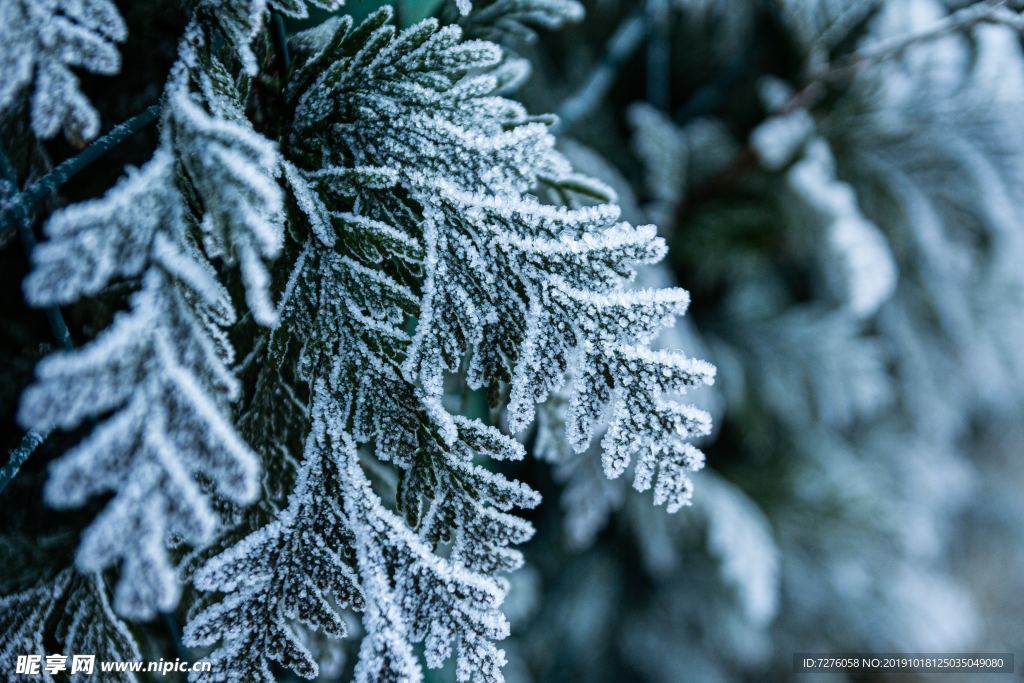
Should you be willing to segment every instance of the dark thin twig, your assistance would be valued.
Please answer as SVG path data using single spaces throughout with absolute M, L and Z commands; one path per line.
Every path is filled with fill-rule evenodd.
M 31 431 L 24 436 L 7 458 L 7 463 L 0 471 L 0 495 L 14 478 L 25 463 L 50 433 Z M 71 338 L 59 307 L 55 306 L 47 306 L 46 313 L 53 335 L 62 347 L 68 349 L 72 347 Z M 23 211 L 17 218 L 17 226 L 26 254 L 31 254 L 36 241 L 28 214 Z M 12 195 L 17 188 L 17 181 L 7 156 L 0 150 L 0 175 Z
M 271 30 L 273 46 L 277 56 L 280 71 L 283 78 L 287 78 L 290 67 L 290 57 L 287 42 L 287 31 L 285 25 L 283 16 L 278 12 L 274 10 L 271 17 Z
M 647 30 L 649 37 L 646 54 L 646 66 L 647 74 L 646 91 L 648 103 L 663 111 L 668 109 L 670 102 L 670 67 L 671 47 L 669 37 L 670 6 L 667 0 L 647 0 L 646 7 Z
M 610 39 L 603 58 L 597 65 L 589 77 L 579 89 L 562 103 L 558 110 L 559 128 L 564 131 L 592 111 L 601 101 L 611 87 L 620 68 L 631 56 L 639 46 L 646 33 L 646 23 L 644 19 L 644 9 L 642 5 L 638 10 L 623 22 Z
M 42 178 L 36 181 L 4 205 L 0 213 L 0 243 L 6 240 L 10 233 L 17 229 L 17 222 L 40 202 L 55 193 L 63 184 L 133 135 L 156 121 L 160 110 L 159 105 L 152 105 L 141 113 L 114 127 L 106 134 L 95 141 L 79 154 L 63 162 Z
M 50 432 L 43 432 L 29 431 L 23 438 L 18 446 L 10 452 L 9 460 L 0 470 L 0 493 L 2 493 L 17 474 L 22 466 L 36 449 L 48 436 Z
M 67 326 L 59 307 L 51 304 L 44 309 L 50 327 L 54 337 L 60 346 L 66 350 L 71 350 L 73 346 Z M 16 228 L 23 246 L 27 259 L 31 260 L 31 256 L 36 244 L 35 236 L 30 218 L 27 213 L 23 213 L 17 220 Z
M 49 432 L 29 431 L 15 449 L 11 451 L 7 462 L 0 471 L 0 494 L 4 491 L 20 470 L 21 467 L 48 436 Z M 73 348 L 71 337 L 59 307 L 55 305 L 46 307 L 46 314 L 52 331 L 59 344 L 66 350 Z M 30 257 L 35 245 L 35 239 L 27 209 L 22 207 L 14 217 L 17 229 L 27 256 Z M 0 149 L 0 179 L 9 191 L 4 194 L 14 195 L 17 190 L 17 179 L 14 169 L 6 155 Z
M 45 309 L 50 326 L 55 338 L 62 348 L 69 350 L 73 347 L 68 329 L 58 306 L 53 305 Z M 27 258 L 30 258 L 36 243 L 35 235 L 32 229 L 30 218 L 27 210 L 19 207 L 21 211 L 13 216 L 16 223 L 15 228 L 19 234 Z M 9 189 L 6 195 L 17 197 L 17 181 L 14 169 L 5 153 L 0 149 L 0 178 Z

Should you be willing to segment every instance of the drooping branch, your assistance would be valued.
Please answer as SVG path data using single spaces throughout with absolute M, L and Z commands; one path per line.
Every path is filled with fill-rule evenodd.
M 765 118 L 786 115 L 801 109 L 810 109 L 820 102 L 829 85 L 850 80 L 866 69 L 898 57 L 913 47 L 983 24 L 1003 25 L 1024 32 L 1024 14 L 1011 8 L 1006 0 L 971 4 L 944 17 L 923 30 L 877 41 L 860 49 L 833 63 L 810 73 L 803 80 L 803 85 L 781 106 L 767 111 Z M 720 172 L 689 192 L 686 201 L 681 203 L 676 214 L 675 224 L 679 225 L 695 214 L 699 207 L 734 187 L 743 177 L 758 167 L 758 156 L 753 147 L 747 146 Z
M 861 48 L 842 60 L 809 74 L 806 81 L 810 83 L 819 82 L 825 83 L 848 79 L 866 68 L 900 56 L 914 46 L 939 39 L 955 32 L 967 30 L 981 24 L 991 24 L 1008 26 L 1018 31 L 1024 31 L 1024 14 L 1010 8 L 1005 0 L 987 1 L 969 5 L 938 20 L 931 26 L 923 30 L 879 41 Z

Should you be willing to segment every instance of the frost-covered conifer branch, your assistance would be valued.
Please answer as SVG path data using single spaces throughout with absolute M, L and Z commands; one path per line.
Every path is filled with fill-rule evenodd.
M 21 105 L 21 95 L 28 87 L 32 89 L 29 106 L 32 129 L 39 138 L 50 138 L 62 130 L 69 141 L 81 145 L 99 132 L 99 115 L 79 89 L 79 79 L 71 69 L 79 68 L 98 74 L 112 75 L 120 71 L 120 56 L 115 45 L 127 39 L 127 29 L 114 3 L 109 0 L 7 0 L 0 8 L 0 70 L 5 75 L 0 84 L 0 114 L 7 116 Z
M 206 646 L 223 639 L 223 645 L 210 655 L 216 670 L 195 680 L 216 680 L 275 681 L 268 663 L 272 660 L 306 678 L 316 678 L 318 666 L 292 625 L 295 621 L 333 638 L 343 638 L 348 630 L 336 607 L 359 609 L 363 604 L 358 581 L 355 575 L 351 533 L 343 509 L 347 461 L 350 455 L 339 435 L 336 407 L 324 396 L 322 385 L 314 405 L 313 420 L 295 487 L 284 510 L 274 520 L 208 561 L 192 579 L 198 590 L 225 592 L 229 597 L 192 615 L 183 637 L 187 646 Z
M 558 179 L 571 175 L 567 162 L 552 150 L 550 135 L 511 101 L 486 96 L 496 83 L 485 74 L 447 81 L 435 78 L 411 89 L 390 84 L 403 69 L 432 62 L 449 74 L 496 63 L 495 49 L 487 43 L 455 43 L 454 28 L 436 29 L 430 22 L 411 28 L 388 44 L 392 32 L 379 15 L 352 34 L 368 46 L 326 69 L 325 76 L 337 80 L 330 103 L 323 99 L 326 84 L 315 83 L 298 101 L 294 138 L 304 156 L 385 169 L 393 175 L 390 184 L 362 202 L 373 215 L 373 223 L 329 211 L 322 195 L 303 192 L 314 226 L 336 221 L 346 232 L 361 224 L 361 230 L 391 233 L 384 219 L 397 220 L 400 233 L 424 243 L 422 293 L 415 333 L 401 368 L 405 379 L 416 379 L 428 399 L 441 399 L 443 369 L 457 371 L 460 359 L 470 354 L 469 385 L 494 388 L 499 380 L 511 384 L 510 425 L 517 431 L 531 422 L 533 404 L 543 400 L 569 367 L 585 368 L 574 352 L 592 345 L 596 354 L 646 343 L 658 329 L 686 309 L 683 292 L 617 294 L 616 289 L 633 274 L 633 264 L 658 260 L 665 249 L 652 230 L 615 222 L 619 211 L 610 205 L 574 210 L 552 207 L 522 195 L 541 177 Z M 678 392 L 686 387 L 663 361 L 639 356 L 624 361 L 623 377 L 654 365 L 668 382 L 654 382 L 659 391 Z M 613 393 L 624 397 L 626 385 L 613 378 L 605 388 L 609 396 L 600 401 L 582 384 L 575 395 L 599 402 L 591 408 L 595 420 Z M 333 120 L 336 136 L 319 139 L 311 134 Z M 413 210 L 425 218 L 422 228 L 402 221 Z M 418 206 L 399 201 L 390 187 L 403 188 Z M 699 368 L 692 381 L 708 381 L 708 368 Z M 326 170 L 309 170 L 306 178 L 324 177 Z M 589 430 L 580 428 L 578 442 L 585 442 Z M 347 119 L 355 112 L 365 115 L 358 122 Z M 446 59 L 432 53 L 451 50 Z
M 233 427 L 224 409 L 240 390 L 229 366 L 233 353 L 224 333 L 237 314 L 209 259 L 239 264 L 254 319 L 267 324 L 276 316 L 267 294 L 269 283 L 264 263 L 278 254 L 283 226 L 282 193 L 275 179 L 279 171 L 275 147 L 253 131 L 243 116 L 241 99 L 210 46 L 206 28 L 194 20 L 181 43 L 180 56 L 166 90 L 160 147 L 145 167 L 129 173 L 106 197 L 62 210 L 48 221 L 44 230 L 50 239 L 33 252 L 35 268 L 25 286 L 28 299 L 38 305 L 69 303 L 98 292 L 119 278 L 139 278 L 140 288 L 131 298 L 129 311 L 118 315 L 109 329 L 79 351 L 52 356 L 38 366 L 39 381 L 23 396 L 21 422 L 37 430 L 74 426 L 88 418 L 109 415 L 84 442 L 53 464 L 45 493 L 51 505 L 76 507 L 98 493 L 110 491 L 117 495 L 84 536 L 76 563 L 85 571 L 98 571 L 120 561 L 122 567 L 114 605 L 124 615 L 141 620 L 175 605 L 181 588 L 165 545 L 179 539 L 198 545 L 209 541 L 218 523 L 208 500 L 211 493 L 242 504 L 256 497 L 258 462 Z
M 28 431 L 16 447 L 10 451 L 7 461 L 0 470 L 0 493 L 2 493 L 16 476 L 24 464 L 38 447 L 45 441 L 49 434 L 48 432 Z
M 17 475 L 23 465 L 33 453 L 48 437 L 48 431 L 29 430 L 23 437 L 16 448 L 10 451 L 7 461 L 0 470 L 0 493 L 2 493 Z M 67 351 L 74 347 L 61 311 L 58 306 L 49 306 L 46 310 L 51 329 L 59 345 Z M 17 180 L 13 169 L 6 155 L 0 150 L 0 179 L 3 183 L 3 198 L 8 201 L 17 191 Z M 35 245 L 35 236 L 24 210 L 14 215 L 25 253 L 30 255 Z
M 531 40 L 535 37 L 534 28 L 557 29 L 566 23 L 580 21 L 584 14 L 583 5 L 577 0 L 486 0 L 476 2 L 471 12 L 463 12 L 459 22 L 466 35 L 501 42 L 508 39 Z
M 36 655 L 45 661 L 45 656 L 50 653 L 46 636 L 50 633 L 60 652 L 93 654 L 102 661 L 138 661 L 141 657 L 139 647 L 127 626 L 114 612 L 109 603 L 102 577 L 98 574 L 81 574 L 72 569 L 65 569 L 54 576 L 42 579 L 33 586 L 0 598 L 0 656 L 6 661 L 16 661 L 18 656 Z M 10 680 L 42 680 L 53 683 L 55 678 L 44 669 L 40 674 L 19 676 Z M 103 674 L 113 681 L 133 682 L 137 680 L 131 672 Z
M 356 680 L 420 680 L 412 645 L 423 640 L 430 668 L 455 655 L 459 680 L 499 681 L 503 656 L 493 643 L 508 632 L 499 608 L 507 586 L 500 573 L 517 569 L 523 557 L 511 547 L 530 538 L 533 528 L 511 512 L 540 502 L 533 490 L 482 467 L 476 460 L 519 460 L 524 448 L 494 426 L 448 412 L 444 376 L 467 367 L 469 386 L 487 390 L 496 406 L 508 400 L 510 426 L 517 431 L 531 424 L 534 406 L 563 383 L 570 369 L 581 378 L 572 393 L 580 410 L 573 438 L 584 449 L 606 410 L 614 411 L 613 428 L 605 442 L 609 476 L 620 476 L 638 450 L 635 484 L 643 490 L 657 482 L 655 499 L 674 510 L 689 501 L 688 471 L 698 468 L 703 457 L 685 441 L 707 429 L 707 415 L 669 400 L 712 377 L 710 365 L 644 349 L 651 336 L 685 309 L 688 297 L 679 290 L 621 293 L 636 264 L 658 260 L 665 248 L 652 229 L 621 223 L 612 204 L 573 210 L 545 204 L 527 193 L 539 185 L 589 188 L 557 152 L 544 124 L 528 116 L 520 105 L 493 94 L 501 85 L 499 48 L 483 41 L 461 41 L 459 28 L 428 20 L 398 33 L 384 9 L 356 28 L 347 16 L 293 37 L 294 67 L 285 95 L 294 115 L 282 146 L 285 176 L 299 219 L 286 250 L 293 263 L 263 364 L 284 384 L 295 378 L 308 399 L 312 429 L 287 506 L 270 525 L 208 561 L 196 576 L 199 588 L 228 594 L 194 617 L 186 632 L 196 645 L 225 638 L 217 656 L 261 662 L 271 658 L 306 676 L 316 671 L 308 654 L 261 649 L 271 633 L 289 634 L 295 613 L 285 606 L 253 626 L 241 626 L 242 605 L 263 604 L 261 582 L 243 590 L 236 583 L 210 579 L 237 557 L 259 563 L 271 556 L 305 498 L 344 500 L 336 571 L 355 575 L 365 632 Z M 396 515 L 369 484 L 358 452 L 397 469 Z M 344 483 L 341 490 L 329 489 L 332 476 Z M 327 466 L 335 475 L 310 475 Z
M 255 130 L 247 112 L 260 106 L 258 78 L 269 63 L 263 31 L 270 12 L 304 18 L 305 3 L 280 0 L 202 0 L 195 5 L 163 96 L 159 149 L 142 168 L 129 171 L 104 197 L 64 209 L 49 219 L 24 291 L 34 305 L 70 304 L 104 292 L 117 280 L 138 283 L 125 311 L 83 349 L 45 358 L 22 402 L 20 420 L 34 429 L 71 428 L 95 419 L 93 433 L 52 465 L 45 498 L 56 507 L 77 507 L 101 493 L 114 496 L 84 535 L 75 562 L 83 572 L 120 568 L 113 606 L 126 617 L 143 620 L 176 605 L 181 588 L 173 547 L 197 547 L 191 578 L 202 593 L 184 633 L 191 646 L 216 646 L 211 680 L 272 680 L 279 666 L 311 678 L 319 668 L 305 641 L 311 631 L 334 639 L 346 635 L 344 611 L 360 611 L 365 632 L 355 676 L 361 681 L 422 679 L 413 646 L 424 643 L 427 665 L 435 669 L 453 657 L 460 681 L 500 682 L 504 654 L 496 645 L 510 630 L 500 608 L 509 584 L 502 574 L 518 568 L 533 527 L 514 512 L 539 504 L 537 492 L 490 469 L 489 462 L 523 459 L 526 450 L 505 429 L 454 413 L 445 387 L 450 374 L 464 373 L 469 387 L 486 391 L 494 409 L 506 408 L 511 431 L 526 431 L 537 406 L 572 377 L 570 435 L 578 451 L 603 432 L 604 471 L 615 478 L 634 465 L 633 484 L 673 511 L 690 502 L 689 474 L 704 458 L 688 441 L 707 432 L 709 416 L 677 401 L 690 388 L 713 381 L 713 367 L 672 352 L 648 350 L 653 336 L 685 311 L 689 296 L 679 289 L 622 291 L 639 266 L 660 260 L 666 248 L 653 227 L 623 223 L 613 203 L 573 208 L 546 204 L 545 195 L 610 197 L 607 187 L 578 175 L 554 148 L 550 117 L 534 117 L 500 94 L 517 78 L 494 43 L 463 39 L 460 28 L 428 20 L 399 32 L 385 8 L 356 27 L 348 16 L 336 16 L 278 47 L 284 89 L 275 143 Z M 472 22 L 551 26 L 580 14 L 578 2 L 500 1 L 482 4 Z M 209 548 L 229 511 L 258 497 L 262 468 L 265 499 L 258 514 L 232 517 L 238 525 Z M 237 367 L 229 334 L 256 336 L 246 361 Z

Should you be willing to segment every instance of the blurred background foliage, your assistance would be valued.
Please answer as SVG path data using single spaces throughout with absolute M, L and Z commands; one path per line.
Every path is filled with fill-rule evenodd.
M 629 220 L 656 223 L 671 245 L 667 264 L 646 283 L 673 281 L 691 290 L 693 308 L 663 343 L 717 363 L 719 380 L 700 400 L 716 414 L 717 432 L 704 444 L 709 466 L 696 480 L 695 506 L 669 518 L 621 483 L 604 481 L 592 458 L 534 452 L 558 462 L 548 483 L 539 536 L 528 548 L 532 571 L 521 576 L 526 614 L 515 631 L 513 680 L 662 681 L 784 680 L 792 676 L 792 652 L 1014 651 L 1024 640 L 1019 618 L 1024 577 L 1021 433 L 1024 135 L 1018 115 L 1024 96 L 1020 39 L 1011 8 L 994 2 L 761 0 L 615 2 L 594 0 L 584 21 L 517 48 L 533 66 L 520 94 L 533 111 L 560 111 L 562 146 L 580 168 L 614 185 Z

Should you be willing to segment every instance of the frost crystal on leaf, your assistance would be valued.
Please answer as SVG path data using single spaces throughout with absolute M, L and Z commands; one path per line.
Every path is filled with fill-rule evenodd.
M 242 65 L 244 73 L 252 77 L 259 73 L 259 66 L 253 44 L 263 27 L 266 16 L 272 9 L 290 18 L 303 19 L 308 16 L 308 4 L 325 10 L 334 11 L 344 5 L 344 0 L 199 0 L 196 4 L 196 17 L 203 26 L 211 29 L 215 27 L 235 52 Z
M 502 681 L 501 668 L 505 662 L 504 652 L 490 642 L 508 636 L 508 622 L 499 610 L 507 586 L 493 577 L 473 571 L 456 559 L 449 561 L 441 558 L 396 516 L 382 506 L 360 466 L 354 448 L 349 448 L 346 508 L 355 536 L 356 557 L 368 605 L 365 623 L 368 633 L 362 644 L 355 680 L 360 683 L 370 683 L 381 680 L 419 680 L 422 676 L 408 643 L 423 642 L 427 665 L 436 669 L 456 651 L 456 677 L 460 682 L 491 683 Z
M 646 489 L 658 459 L 664 461 L 658 496 L 677 508 L 689 496 L 684 470 L 699 468 L 701 457 L 682 441 L 706 430 L 707 417 L 663 398 L 712 379 L 711 367 L 670 355 L 651 357 L 639 349 L 686 308 L 687 298 L 682 290 L 623 294 L 616 290 L 633 276 L 635 266 L 662 258 L 665 246 L 650 225 L 637 228 L 617 221 L 618 209 L 611 204 L 573 210 L 551 206 L 524 194 L 539 180 L 557 184 L 572 175 L 567 161 L 555 152 L 544 125 L 530 121 L 519 105 L 490 94 L 496 84 L 486 71 L 500 56 L 494 45 L 477 41 L 458 42 L 458 29 L 426 21 L 396 36 L 380 12 L 348 37 L 346 24 L 298 71 L 298 83 L 312 82 L 305 92 L 292 91 L 298 103 L 293 141 L 304 157 L 324 159 L 327 169 L 298 169 L 310 179 L 324 178 L 334 163 L 391 170 L 404 194 L 364 191 L 367 216 L 358 220 L 325 208 L 323 195 L 310 222 L 319 226 L 328 214 L 341 226 L 365 225 L 363 232 L 408 234 L 422 244 L 424 276 L 416 326 L 402 367 L 403 379 L 417 382 L 428 400 L 441 400 L 443 370 L 457 371 L 462 358 L 470 355 L 469 384 L 496 393 L 502 383 L 510 385 L 509 425 L 516 432 L 531 423 L 534 407 L 564 382 L 566 371 L 575 371 L 573 441 L 583 448 L 606 405 L 614 408 L 613 428 L 606 440 L 606 470 L 611 476 L 621 474 L 634 450 L 651 450 L 636 486 Z M 646 420 L 629 414 L 656 398 L 658 415 Z M 406 83 L 400 76 L 415 67 L 431 75 Z M 421 226 L 403 219 L 411 210 L 423 215 Z M 327 52 L 336 42 L 339 59 L 328 66 Z M 326 66 L 314 82 L 311 64 Z M 469 69 L 484 70 L 480 75 L 458 76 Z M 304 134 L 329 129 L 327 136 Z M 317 206 L 307 195 L 301 204 Z
M 269 276 L 264 262 L 279 256 L 283 240 L 283 193 L 275 179 L 280 173 L 281 162 L 274 145 L 251 129 L 237 104 L 239 96 L 215 100 L 231 108 L 217 112 L 221 118 L 210 116 L 184 92 L 174 94 L 172 113 L 176 140 L 180 146 L 181 161 L 206 210 L 202 219 L 203 245 L 210 256 L 223 257 L 230 263 L 237 261 L 245 283 L 249 308 L 258 323 L 269 326 L 276 322 L 276 313 L 269 292 Z

